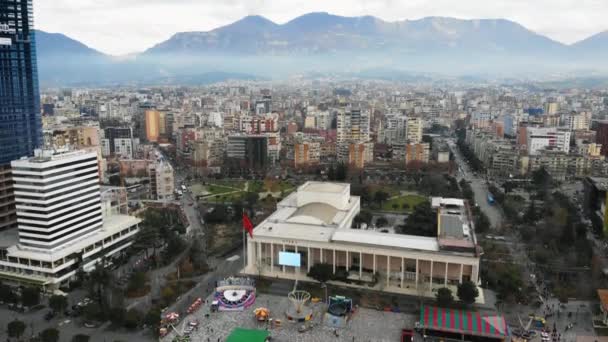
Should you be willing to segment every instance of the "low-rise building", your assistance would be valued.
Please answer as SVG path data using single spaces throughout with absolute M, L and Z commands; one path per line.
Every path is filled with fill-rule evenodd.
M 277 204 L 277 210 L 254 229 L 252 237 L 247 240 L 247 263 L 245 273 L 275 278 L 309 280 L 307 273 L 313 265 L 321 263 L 331 264 L 334 274 L 342 274 L 346 286 L 367 288 L 387 292 L 434 297 L 436 289 L 445 286 L 454 288 L 463 281 L 469 280 L 477 284 L 479 280 L 480 249 L 477 245 L 470 213 L 465 201 L 458 199 L 432 198 L 432 205 L 438 214 L 437 237 L 429 237 L 406 235 L 351 228 L 354 218 L 360 211 L 360 197 L 350 195 L 350 185 L 339 183 L 307 182 Z M 282 251 L 300 254 L 300 267 L 281 264 L 279 255 Z

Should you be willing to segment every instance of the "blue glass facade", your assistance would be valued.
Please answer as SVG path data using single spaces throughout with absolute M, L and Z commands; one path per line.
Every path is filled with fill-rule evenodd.
M 32 0 L 0 0 L 0 165 L 22 157 L 32 155 L 34 149 L 41 145 L 41 115 L 40 111 L 37 69 L 37 60 L 33 25 Z

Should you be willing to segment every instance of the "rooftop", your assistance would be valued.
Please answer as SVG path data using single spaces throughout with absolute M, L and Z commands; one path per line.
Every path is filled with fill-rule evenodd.
M 10 162 L 13 167 L 36 168 L 41 168 L 60 164 L 67 159 L 74 159 L 80 160 L 92 157 L 97 157 L 97 153 L 84 150 L 69 150 L 65 149 L 57 150 L 41 150 L 37 149 L 33 157 L 25 157 L 21 159 Z
M 439 251 L 439 245 L 437 239 L 433 237 L 429 237 L 409 235 L 384 233 L 366 230 L 350 229 L 343 229 L 341 230 L 337 230 L 333 235 L 331 241 L 353 243 L 377 246 L 391 247 L 434 252 Z
M 350 184 L 340 183 L 318 182 L 314 182 L 310 181 L 312 182 L 307 182 L 298 188 L 298 191 L 317 192 L 329 193 L 340 194 L 344 192 L 348 189 L 350 189 Z
M 351 229 L 352 221 L 359 212 L 359 197 L 349 195 L 351 185 L 338 183 L 308 182 L 298 188 L 297 192 L 291 194 L 277 204 L 277 210 L 254 229 L 254 237 L 268 238 L 280 240 L 300 240 L 304 241 L 345 243 L 379 247 L 431 252 L 438 252 L 475 253 L 475 243 L 471 233 L 465 201 L 461 199 L 445 198 L 433 198 L 433 203 L 439 211 L 440 233 L 439 238 L 391 233 L 361 229 Z M 343 209 L 332 204 L 344 205 Z

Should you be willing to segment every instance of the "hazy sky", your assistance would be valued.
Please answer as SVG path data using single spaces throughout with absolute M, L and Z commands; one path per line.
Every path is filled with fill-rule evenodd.
M 477 18 L 506 18 L 517 22 L 537 32 L 564 43 L 571 43 L 608 29 L 608 0 L 34 0 L 36 28 L 47 31 L 63 33 L 103 52 L 116 55 L 142 51 L 170 37 L 173 33 L 183 31 L 205 31 L 230 23 L 250 14 L 259 14 L 279 23 L 284 23 L 302 14 L 322 11 L 346 16 L 372 15 L 388 21 L 415 19 L 428 16 L 448 16 L 466 19 Z

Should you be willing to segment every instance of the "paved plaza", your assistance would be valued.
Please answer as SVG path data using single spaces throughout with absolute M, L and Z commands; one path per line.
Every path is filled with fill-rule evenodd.
M 368 342 L 399 341 L 401 329 L 407 327 L 412 328 L 417 317 L 410 314 L 388 312 L 359 308 L 344 328 L 337 329 L 327 326 L 323 320 L 327 305 L 323 303 L 310 304 L 314 312 L 311 328 L 304 332 L 298 332 L 298 329 L 302 324 L 288 322 L 285 315 L 285 311 L 290 303 L 286 297 L 282 297 L 262 294 L 256 299 L 256 303 L 251 307 L 243 311 L 231 312 L 220 312 L 212 313 L 208 304 L 204 305 L 199 311 L 182 319 L 176 328 L 180 333 L 188 322 L 196 320 L 200 321 L 200 327 L 190 335 L 192 341 L 210 342 L 225 341 L 232 330 L 237 327 L 263 329 L 267 329 L 267 324 L 256 322 L 253 312 L 257 307 L 265 307 L 270 309 L 272 318 L 282 320 L 282 325 L 269 330 L 273 341 L 288 342 L 344 341 L 349 342 L 355 341 Z M 171 341 L 177 335 L 174 330 L 161 341 Z M 207 303 L 212 300 L 209 296 Z

